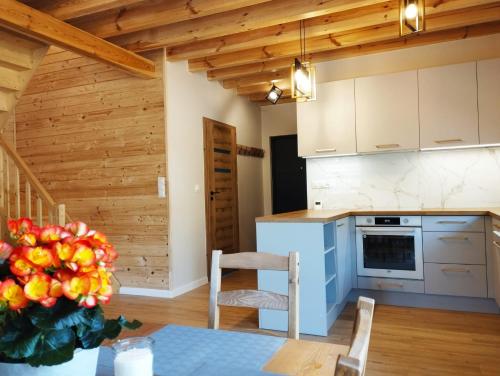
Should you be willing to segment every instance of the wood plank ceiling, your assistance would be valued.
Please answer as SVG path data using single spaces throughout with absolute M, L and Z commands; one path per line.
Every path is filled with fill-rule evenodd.
M 166 48 L 166 58 L 171 61 L 188 60 L 189 70 L 195 72 L 206 72 L 208 80 L 218 80 L 226 89 L 236 89 L 237 93 L 261 103 L 273 80 L 284 90 L 284 100 L 289 94 L 289 66 L 300 50 L 299 39 L 299 20 L 305 20 L 307 56 L 314 63 L 371 53 L 478 36 L 500 32 L 500 1 L 484 0 L 426 0 L 426 32 L 399 38 L 399 0 L 141 0 L 24 0 L 27 4 L 86 31 L 135 52 Z

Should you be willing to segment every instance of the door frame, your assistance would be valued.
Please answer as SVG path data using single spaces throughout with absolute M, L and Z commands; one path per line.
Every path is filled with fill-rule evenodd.
M 237 155 L 236 132 L 236 127 L 205 117 L 203 117 L 203 138 L 204 160 L 205 207 L 206 250 L 207 266 L 207 275 L 210 280 L 211 266 L 211 259 L 214 243 L 215 236 L 214 219 L 214 213 L 211 212 L 211 202 L 210 185 L 214 184 L 213 147 L 211 141 L 213 140 L 212 133 L 213 125 L 227 127 L 231 132 L 231 136 L 232 174 L 233 201 L 235 202 L 233 209 L 233 237 L 235 244 L 236 251 L 239 251 L 239 211 L 238 190 L 237 167 Z

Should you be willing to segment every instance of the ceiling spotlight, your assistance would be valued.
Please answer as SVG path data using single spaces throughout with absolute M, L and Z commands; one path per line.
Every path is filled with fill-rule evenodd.
M 283 92 L 282 90 L 273 84 L 272 88 L 269 91 L 266 97 L 266 101 L 267 100 L 273 104 L 276 104 L 280 98 Z
M 425 29 L 424 21 L 425 15 L 425 0 L 400 0 L 400 36 L 402 36 L 422 31 Z

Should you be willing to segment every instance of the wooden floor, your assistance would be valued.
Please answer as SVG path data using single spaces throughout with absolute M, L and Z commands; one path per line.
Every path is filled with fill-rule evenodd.
M 500 375 L 500 315 L 494 315 L 376 305 L 366 376 L 393 375 Z M 115 295 L 106 309 L 107 317 L 123 314 L 129 319 L 140 319 L 145 325 L 136 333 L 125 333 L 125 335 L 147 334 L 169 323 L 203 327 L 207 326 L 208 294 L 208 286 L 203 286 L 189 293 L 174 299 L 161 299 Z M 257 312 L 251 309 L 221 308 L 221 327 L 225 329 L 250 330 L 257 330 L 258 324 Z M 304 339 L 344 344 L 348 344 L 353 323 L 354 305 L 347 306 L 327 337 L 300 336 Z M 223 289 L 255 288 L 256 283 L 255 273 L 239 271 L 232 274 L 223 279 Z

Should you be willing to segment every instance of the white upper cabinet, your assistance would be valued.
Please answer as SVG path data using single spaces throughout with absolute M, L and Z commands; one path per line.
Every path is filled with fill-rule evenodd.
M 400 73 L 360 78 L 355 80 L 357 152 L 372 152 L 379 151 L 419 149 L 418 96 L 417 71 L 408 71 Z
M 479 138 L 481 144 L 493 144 L 500 143 L 500 59 L 494 59 L 490 60 L 478 61 L 477 66 L 478 92 L 479 120 Z
M 446 66 L 419 70 L 419 98 L 420 120 L 420 140 L 421 148 L 431 148 L 479 144 L 478 129 L 476 62 L 469 63 Z
M 354 79 L 319 84 L 317 88 L 317 100 L 308 102 L 297 103 L 297 110 L 298 152 L 300 156 L 317 156 L 356 153 L 354 94 Z

